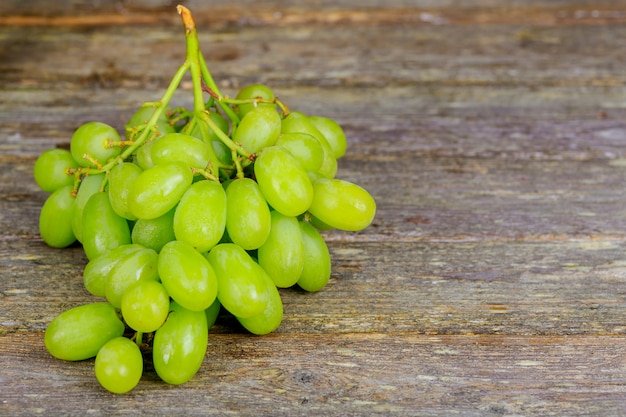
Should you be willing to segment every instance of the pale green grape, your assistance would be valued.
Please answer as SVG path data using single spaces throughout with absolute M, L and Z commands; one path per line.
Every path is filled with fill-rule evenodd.
M 217 244 L 206 256 L 216 274 L 218 284 L 217 296 L 223 307 L 235 316 L 241 318 L 249 318 L 262 313 L 268 302 L 268 289 L 264 279 L 259 274 L 254 261 L 240 246 L 230 243 Z
M 123 318 L 129 327 L 136 331 L 148 333 L 156 331 L 165 321 L 168 314 L 170 302 L 170 298 L 166 289 L 160 282 L 151 280 L 140 280 L 128 287 L 123 293 L 121 303 L 121 310 Z
M 297 219 L 292 216 L 286 216 L 276 211 L 272 211 L 271 216 L 271 226 L 269 236 L 265 243 L 258 249 L 258 260 L 260 265 L 267 273 L 277 287 L 284 288 L 292 286 L 296 283 L 302 273 L 304 262 L 304 250 L 301 231 Z
M 207 328 L 210 330 L 212 326 L 213 326 L 217 319 L 221 309 L 221 303 L 220 303 L 218 298 L 216 297 L 214 301 L 205 311 L 207 322 Z
M 268 289 L 268 302 L 263 312 L 256 316 L 248 318 L 237 318 L 241 325 L 253 334 L 260 335 L 268 334 L 277 329 L 282 321 L 283 313 L 283 306 L 280 294 L 278 290 L 269 276 L 260 265 L 257 265 L 258 273 L 264 280 Z
M 129 211 L 128 202 L 132 185 L 138 176 L 141 174 L 142 170 L 138 165 L 128 162 L 124 162 L 113 167 L 109 173 L 108 184 L 108 189 L 109 197 L 113 210 L 120 216 L 129 220 L 136 220 L 136 217 Z
M 314 136 L 320 143 L 324 152 L 322 163 L 317 172 L 320 175 L 327 178 L 334 178 L 337 171 L 337 161 L 332 148 L 324 136 L 310 120 L 309 117 L 299 112 L 291 112 L 282 120 L 281 131 L 283 133 L 305 133 Z
M 311 182 L 306 172 L 287 149 L 277 146 L 273 146 L 264 149 L 259 155 L 254 164 L 254 172 L 261 191 L 271 207 L 288 216 L 296 216 L 305 212 L 310 205 L 313 198 L 313 190 Z
M 115 157 L 121 153 L 121 147 L 114 145 L 115 142 L 119 143 L 121 139 L 118 133 L 113 127 L 101 122 L 87 122 L 79 127 L 73 134 L 70 143 L 70 152 L 75 161 L 81 166 L 86 167 L 93 167 L 97 164 L 103 165 L 110 159 Z
M 348 231 L 356 231 L 361 230 L 370 225 L 375 215 L 376 209 L 376 204 L 374 199 L 366 190 L 359 186 L 348 181 L 337 179 L 320 179 L 314 182 L 314 199 L 308 211 L 318 219 L 331 227 Z
M 130 253 L 121 258 L 111 269 L 107 275 L 104 289 L 106 298 L 111 304 L 117 308 L 121 308 L 122 299 L 124 292 L 134 284 L 139 281 L 157 281 L 159 277 L 157 269 L 158 255 L 153 249 L 144 248 Z
M 281 134 L 275 144 L 285 148 L 299 161 L 304 169 L 309 172 L 316 172 L 321 168 L 324 157 L 324 150 L 319 141 L 314 136 L 304 133 L 294 132 L 292 133 L 285 133 Z
M 177 385 L 187 382 L 196 374 L 202 364 L 207 350 L 208 340 L 208 329 L 205 311 L 191 311 L 172 301 L 170 307 L 170 311 L 167 321 L 155 333 L 153 344 L 153 362 L 156 373 L 166 383 Z
M 131 233 L 131 239 L 133 243 L 136 243 L 159 252 L 165 244 L 176 239 L 173 227 L 175 208 L 160 216 L 153 219 L 138 219 L 133 226 Z
M 84 178 L 80 184 L 80 187 L 76 195 L 72 218 L 72 229 L 76 238 L 79 242 L 83 241 L 82 233 L 83 229 L 82 225 L 83 213 L 85 206 L 92 195 L 100 191 L 105 177 L 104 173 L 103 174 L 90 175 Z
M 132 186 L 129 196 L 129 208 L 131 213 L 139 219 L 153 219 L 163 215 L 174 207 L 191 184 L 193 180 L 193 176 L 189 167 L 179 162 L 162 164 L 145 170 L 137 177 Z
M 143 246 L 136 244 L 125 244 L 117 247 L 90 260 L 85 267 L 83 273 L 83 282 L 86 289 L 93 295 L 99 297 L 105 297 L 105 286 L 108 274 L 115 264 L 127 255 L 138 250 L 143 249 Z
M 114 307 L 110 304 L 105 302 L 96 302 L 75 307 L 65 311 L 54 318 L 45 330 L 44 341 L 46 348 L 51 355 L 59 359 L 71 361 L 77 361 L 95 357 L 102 346 L 110 340 L 123 334 L 125 326 L 118 317 Z
M 303 269 L 301 274 L 297 281 L 298 285 L 305 290 L 311 292 L 319 291 L 326 286 L 330 278 L 331 272 L 331 260 L 328 248 L 323 238 L 314 226 L 306 222 L 298 222 L 302 233 L 302 238 L 304 253 L 304 260 Z
M 243 117 L 232 137 L 233 141 L 242 145 L 245 150 L 251 153 L 257 153 L 263 148 L 273 145 L 276 141 L 281 131 L 281 118 L 277 111 L 273 108 L 264 106 L 260 106 L 252 109 Z
M 333 151 L 333 156 L 338 159 L 345 155 L 347 147 L 347 143 L 345 134 L 341 126 L 337 122 L 332 119 L 320 116 L 308 116 L 310 120 L 313 124 L 324 136 Z
M 275 99 L 275 95 L 270 88 L 262 84 L 254 84 L 243 87 L 236 96 L 237 99 L 262 99 L 271 100 Z M 260 103 L 246 103 L 240 104 L 236 107 L 241 118 L 253 109 L 259 107 L 267 107 L 272 109 L 276 109 L 276 105 L 272 103 Z
M 247 250 L 257 249 L 266 241 L 270 231 L 270 211 L 266 201 L 257 183 L 253 180 L 249 178 L 242 178 L 231 181 L 226 190 L 226 200 L 227 206 L 226 227 L 230 240 Z
M 206 169 L 211 152 L 210 145 L 192 136 L 181 133 L 169 133 L 155 140 L 151 149 L 151 159 L 154 165 L 175 162 L 181 162 L 190 167 L 201 169 Z
M 181 198 L 174 215 L 173 226 L 176 238 L 191 245 L 201 252 L 205 252 L 209 250 L 219 242 L 225 230 L 227 210 L 226 195 L 224 190 L 220 183 L 208 180 L 201 180 L 192 185 Z
M 173 241 L 166 244 L 160 252 L 158 262 L 158 271 L 161 281 L 172 299 L 187 309 L 194 311 L 206 310 L 214 301 L 216 297 L 218 284 L 215 272 L 205 257 L 189 244 L 181 241 Z
M 131 129 L 143 129 L 153 115 L 157 108 L 150 106 L 142 106 L 132 115 L 124 127 L 127 131 Z M 167 110 L 161 112 L 154 127 L 157 136 L 175 132 L 175 128 L 169 122 L 166 112 Z
M 56 190 L 47 198 L 42 207 L 39 218 L 39 228 L 40 234 L 45 243 L 52 247 L 63 248 L 68 246 L 75 242 L 76 238 L 73 231 L 72 225 L 72 221 L 74 210 L 75 199 L 72 194 L 73 185 L 67 185 Z
M 152 159 L 151 150 L 155 140 L 151 140 L 143 143 L 135 153 L 135 158 L 134 162 L 143 170 L 148 170 L 146 169 L 151 168 L 155 165 Z
M 143 358 L 139 348 L 136 343 L 125 337 L 117 337 L 108 341 L 97 353 L 94 365 L 94 370 L 96 378 L 102 387 L 111 392 L 117 394 L 122 394 L 131 391 L 140 381 L 143 371 Z
M 34 165 L 33 174 L 35 180 L 37 184 L 42 190 L 50 193 L 60 188 L 74 183 L 74 175 L 67 172 L 68 169 L 77 169 L 79 166 L 72 156 L 70 152 L 64 149 L 55 148 L 44 151 L 37 159 Z
M 118 246 L 131 243 L 129 226 L 127 220 L 116 214 L 110 203 L 108 193 L 104 192 L 98 192 L 91 196 L 84 208 L 82 221 L 83 249 L 88 259 L 90 260 Z

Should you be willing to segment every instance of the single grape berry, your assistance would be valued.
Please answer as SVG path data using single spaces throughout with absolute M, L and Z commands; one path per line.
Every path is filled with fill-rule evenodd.
M 51 355 L 59 359 L 71 361 L 77 361 L 95 357 L 102 346 L 111 339 L 122 335 L 125 327 L 123 323 L 118 317 L 114 307 L 106 302 L 96 302 L 72 308 L 61 313 L 52 320 L 46 329 L 44 336 L 44 341 L 46 348 Z
M 82 124 L 73 134 L 70 143 L 70 152 L 76 162 L 83 167 L 96 167 L 105 163 L 110 159 L 120 154 L 122 149 L 115 143 L 119 143 L 121 139 L 117 131 L 112 127 L 105 123 L 93 121 Z
M 72 195 L 72 185 L 67 185 L 53 192 L 46 200 L 41 210 L 39 220 L 39 226 L 40 234 L 45 243 L 52 247 L 63 248 L 68 246 L 75 242 L 76 238 L 72 227 L 75 199 Z
M 33 169 L 33 175 L 37 184 L 43 191 L 52 192 L 64 186 L 74 184 L 74 176 L 67 170 L 76 170 L 79 166 L 72 156 L 70 152 L 64 149 L 55 148 L 44 151 L 37 159 Z
M 97 353 L 94 366 L 94 370 L 96 378 L 102 387 L 113 393 L 122 394 L 131 391 L 140 381 L 143 371 L 143 358 L 139 348 L 136 343 L 125 337 L 117 337 L 108 341 Z

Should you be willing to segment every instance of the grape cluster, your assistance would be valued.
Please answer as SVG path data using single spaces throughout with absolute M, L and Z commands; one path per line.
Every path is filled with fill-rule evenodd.
M 329 281 L 331 270 L 330 254 L 320 230 L 361 231 L 372 222 L 377 205 L 369 193 L 357 184 L 336 178 L 337 160 L 346 153 L 346 137 L 341 127 L 330 118 L 290 111 L 265 84 L 243 87 L 233 99 L 221 94 L 213 81 L 197 45 L 195 27 L 188 11 L 178 6 L 186 27 L 187 57 L 161 100 L 144 104 L 129 118 L 122 136 L 113 126 L 91 121 L 80 126 L 71 137 L 69 150 L 57 148 L 42 152 L 34 166 L 34 177 L 41 190 L 51 193 L 42 207 L 39 222 L 41 236 L 49 246 L 60 248 L 80 242 L 88 261 L 83 272 L 84 287 L 100 300 L 70 309 L 53 318 L 44 335 L 45 348 L 56 358 L 73 361 L 95 357 L 95 376 L 102 386 L 113 393 L 132 391 L 142 376 L 144 355 L 150 353 L 155 371 L 164 382 L 181 385 L 192 378 L 199 369 L 207 350 L 208 332 L 222 309 L 236 318 L 247 331 L 259 335 L 270 333 L 280 325 L 284 313 L 279 288 L 298 286 L 308 292 L 320 291 Z M 182 77 L 189 69 L 194 85 L 194 108 L 169 108 L 169 102 Z

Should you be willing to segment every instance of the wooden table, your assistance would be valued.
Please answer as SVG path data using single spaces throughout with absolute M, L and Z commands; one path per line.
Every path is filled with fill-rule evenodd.
M 184 56 L 184 34 L 173 4 L 167 1 L 116 2 L 109 6 L 86 1 L 63 6 L 40 0 L 7 0 L 0 5 L 0 415 L 148 414 L 153 415 L 236 415 L 613 416 L 626 415 L 626 87 L 626 2 L 577 0 L 507 2 L 491 0 L 467 2 L 400 1 L 234 2 L 189 3 L 198 24 L 202 48 L 221 87 L 232 95 L 243 85 L 260 82 L 270 85 L 293 110 L 334 117 L 348 133 L 348 154 L 340 160 L 338 176 L 366 187 L 379 203 L 374 225 L 360 233 L 326 232 L 333 261 L 332 280 L 323 291 L 311 295 L 293 289 L 281 290 L 285 307 L 284 322 L 274 334 L 251 337 L 229 320 L 220 321 L 210 332 L 209 351 L 198 375 L 184 386 L 168 386 L 149 370 L 133 393 L 119 397 L 105 392 L 93 376 L 93 360 L 71 363 L 52 359 L 43 346 L 43 331 L 52 318 L 69 307 L 95 300 L 83 288 L 81 275 L 86 260 L 80 247 L 58 250 L 47 247 L 38 236 L 38 213 L 47 195 L 37 189 L 31 174 L 34 161 L 43 150 L 65 144 L 80 123 L 96 119 L 119 127 L 141 102 L 159 98 Z M 180 91 L 179 104 L 191 105 L 191 91 Z

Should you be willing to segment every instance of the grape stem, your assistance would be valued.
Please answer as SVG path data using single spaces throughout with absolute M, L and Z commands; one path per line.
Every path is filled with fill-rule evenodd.
M 194 102 L 194 118 L 200 117 L 200 115 L 205 113 L 205 105 L 203 93 L 203 84 L 200 60 L 201 55 L 195 22 L 189 10 L 182 5 L 178 5 L 177 10 L 181 17 L 186 30 L 186 45 L 187 51 L 186 60 L 189 64 L 192 79 Z M 209 175 L 204 177 L 208 179 L 213 178 L 219 179 L 219 169 L 220 163 L 214 151 L 212 146 L 208 146 L 209 154 L 209 162 L 206 171 Z M 206 143 L 211 144 L 206 124 L 200 123 L 198 125 L 201 136 Z M 201 120 L 205 120 L 202 116 Z
M 257 99 L 241 101 L 230 99 L 221 93 L 210 72 L 199 47 L 199 42 L 195 23 L 190 11 L 182 5 L 178 5 L 177 10 L 182 20 L 185 29 L 186 43 L 186 59 L 173 76 L 165 92 L 159 101 L 147 102 L 142 106 L 150 106 L 156 108 L 149 119 L 138 131 L 138 135 L 131 140 L 107 143 L 111 147 L 123 147 L 121 154 L 103 164 L 96 163 L 95 159 L 87 155 L 87 159 L 93 163 L 95 167 L 82 167 L 72 172 L 75 177 L 75 181 L 73 193 L 75 195 L 84 177 L 102 173 L 107 174 L 114 166 L 127 160 L 141 146 L 153 137 L 158 120 L 164 112 L 187 72 L 191 73 L 194 102 L 194 108 L 189 125 L 196 124 L 204 141 L 211 145 L 209 128 L 231 150 L 237 177 L 244 177 L 243 168 L 253 162 L 256 156 L 246 151 L 240 144 L 236 143 L 213 122 L 209 115 L 204 100 L 203 93 L 208 92 L 211 97 L 210 102 L 215 102 L 231 121 L 233 131 L 240 122 L 240 118 L 228 104 L 243 102 L 268 102 L 277 104 L 282 110 L 284 115 L 288 114 L 288 109 L 283 103 L 276 99 L 268 100 Z M 219 169 L 225 167 L 218 159 L 212 146 L 209 146 L 209 159 L 206 169 L 199 173 L 207 179 L 219 181 Z M 104 186 L 107 180 L 105 175 Z

